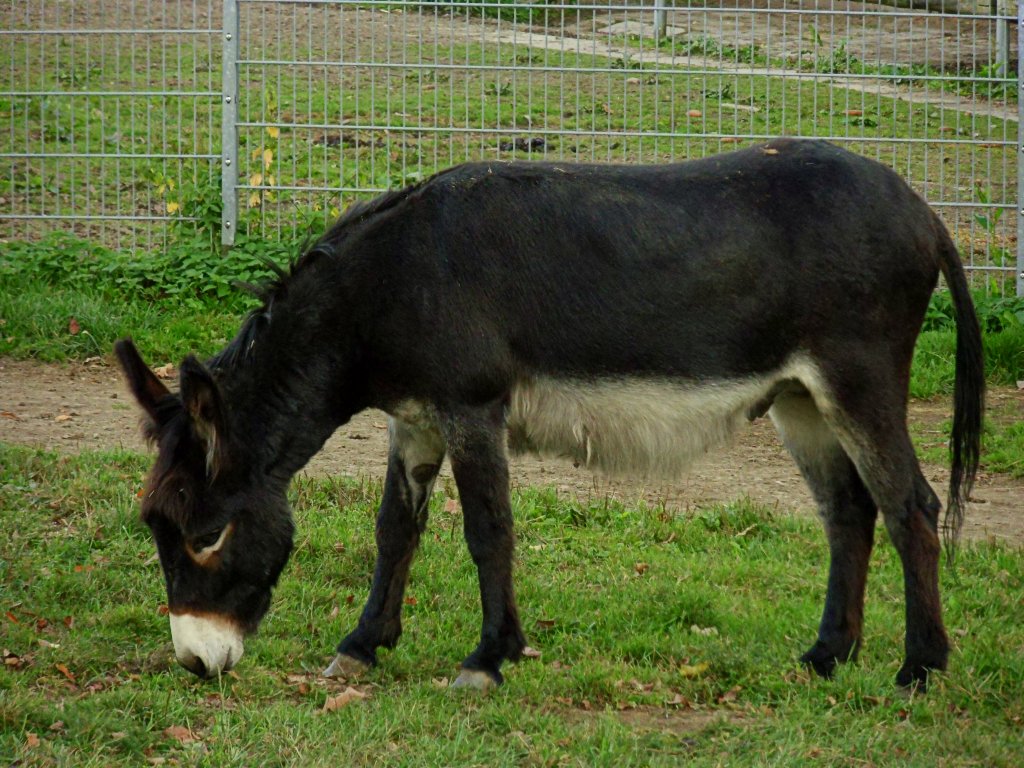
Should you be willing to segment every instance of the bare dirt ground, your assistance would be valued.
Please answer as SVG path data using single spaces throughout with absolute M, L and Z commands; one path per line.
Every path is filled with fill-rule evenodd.
M 613 497 L 628 503 L 640 500 L 685 512 L 710 503 L 732 501 L 744 497 L 786 512 L 811 515 L 815 511 L 810 495 L 769 421 L 763 418 L 741 432 L 733 445 L 710 453 L 677 482 L 652 484 L 606 479 L 562 460 L 516 457 L 511 460 L 512 481 L 516 486 L 555 487 L 559 493 L 585 500 Z M 140 437 L 137 411 L 115 368 L 99 360 L 89 364 L 52 365 L 0 359 L 0 442 L 42 447 L 64 452 L 99 449 L 147 450 Z M 312 475 L 346 475 L 356 477 L 382 478 L 386 468 L 387 438 L 385 413 L 365 412 L 337 431 L 304 471 Z M 1024 481 L 982 471 L 976 483 L 964 530 L 965 539 L 998 539 L 1024 544 Z M 942 422 L 949 418 L 949 399 L 911 403 L 911 422 L 926 434 L 935 433 L 936 441 L 944 439 Z M 988 393 L 989 414 L 998 418 L 1024 418 L 1024 392 L 1002 388 Z M 943 466 L 925 465 L 925 473 L 943 499 L 949 473 Z M 447 466 L 441 477 L 451 477 Z

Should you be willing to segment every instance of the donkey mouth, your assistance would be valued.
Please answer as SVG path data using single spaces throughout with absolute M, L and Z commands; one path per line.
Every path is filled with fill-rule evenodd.
M 217 616 L 199 616 L 171 613 L 171 627 L 176 656 L 180 664 L 194 674 L 206 680 L 231 670 L 243 654 L 244 649 L 241 632 L 233 622 Z

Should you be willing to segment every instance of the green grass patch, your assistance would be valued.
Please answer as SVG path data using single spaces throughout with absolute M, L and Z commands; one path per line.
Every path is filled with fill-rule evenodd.
M 369 585 L 373 556 L 373 522 L 380 486 L 340 479 L 298 480 L 291 490 L 298 530 L 296 550 L 275 594 L 273 609 L 234 674 L 204 684 L 172 662 L 161 575 L 148 533 L 138 521 L 135 496 L 150 459 L 127 453 L 84 454 L 75 458 L 0 445 L 0 625 L 5 663 L 0 671 L 0 757 L 28 765 L 136 765 L 145 760 L 205 765 L 666 765 L 861 764 L 1017 765 L 1024 757 L 1022 687 L 1024 683 L 1024 627 L 1020 622 L 1024 561 L 1018 548 L 971 543 L 961 551 L 957 580 L 943 577 L 947 621 L 955 644 L 950 673 L 939 675 L 928 695 L 906 698 L 892 682 L 902 656 L 902 581 L 898 559 L 882 533 L 872 561 L 863 660 L 829 681 L 809 678 L 795 660 L 816 633 L 827 569 L 827 552 L 819 525 L 741 501 L 677 517 L 656 508 L 627 508 L 613 502 L 578 504 L 549 491 L 521 491 L 513 498 L 519 538 L 516 579 L 525 630 L 542 657 L 508 666 L 508 684 L 489 696 L 457 694 L 443 685 L 478 638 L 479 610 L 474 568 L 462 542 L 459 514 L 445 511 L 443 492 L 433 498 L 431 523 L 412 573 L 401 643 L 356 687 L 368 697 L 324 714 L 324 702 L 345 686 L 329 687 L 317 677 L 343 633 L 354 625 Z
M 237 330 L 241 315 L 211 306 L 190 309 L 170 300 L 154 301 L 119 296 L 98 288 L 71 288 L 16 277 L 8 279 L 0 290 L 0 355 L 53 362 L 111 355 L 114 340 L 131 336 L 148 359 L 155 362 L 177 362 L 191 352 L 207 357 L 224 346 Z
M 1018 478 L 1024 478 L 1024 422 L 1021 418 L 1020 407 L 1016 405 L 1002 411 L 990 412 L 985 422 L 982 437 L 982 469 L 989 472 L 1002 473 Z M 919 458 L 924 461 L 938 463 L 948 463 L 948 439 L 952 423 L 947 419 L 936 429 L 923 428 L 919 425 L 911 425 L 912 435 Z

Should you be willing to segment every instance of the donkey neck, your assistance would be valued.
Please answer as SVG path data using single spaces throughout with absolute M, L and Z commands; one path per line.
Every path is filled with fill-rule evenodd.
M 286 482 L 308 462 L 335 430 L 365 406 L 353 364 L 354 357 L 337 337 L 325 336 L 318 320 L 310 312 L 292 312 L 297 317 L 279 316 L 269 320 L 246 343 L 248 352 L 217 371 L 218 382 L 222 387 L 225 403 L 231 414 L 230 422 L 239 450 L 247 456 L 257 470 Z

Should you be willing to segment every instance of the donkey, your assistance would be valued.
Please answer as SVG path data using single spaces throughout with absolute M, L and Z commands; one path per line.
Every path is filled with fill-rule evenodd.
M 353 206 L 272 285 L 233 341 L 205 364 L 190 356 L 180 365 L 180 391 L 174 395 L 154 376 L 128 339 L 115 350 L 158 453 L 142 500 L 142 516 L 154 536 L 166 581 L 172 638 L 179 663 L 200 676 L 213 677 L 238 663 L 245 635 L 257 628 L 292 547 L 293 526 L 285 493 L 290 479 L 340 426 L 364 408 L 379 408 L 390 414 L 388 466 L 376 528 L 377 557 L 370 592 L 357 626 L 341 642 L 326 675 L 351 674 L 377 662 L 377 649 L 400 639 L 403 593 L 442 459 L 448 456 L 462 503 L 465 540 L 479 575 L 483 631 L 454 685 L 483 688 L 502 683 L 502 662 L 519 658 L 526 644 L 512 587 L 513 531 L 506 449 L 564 456 L 602 472 L 670 476 L 746 422 L 768 414 L 818 502 L 830 548 L 830 571 L 818 638 L 801 659 L 823 677 L 857 656 L 861 641 L 865 582 L 879 509 L 903 565 L 906 607 L 905 660 L 896 678 L 901 686 L 926 684 L 929 670 L 945 669 L 949 646 L 939 607 L 940 503 L 922 474 L 905 425 L 912 351 L 940 271 L 945 276 L 957 315 L 952 469 L 944 526 L 954 545 L 978 463 L 984 386 L 980 331 L 957 249 L 937 216 L 892 170 L 822 141 L 784 139 L 690 162 L 642 167 L 489 161 L 460 165 L 413 186 Z

